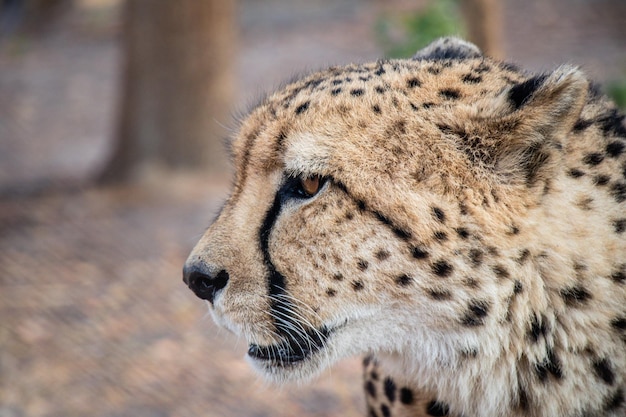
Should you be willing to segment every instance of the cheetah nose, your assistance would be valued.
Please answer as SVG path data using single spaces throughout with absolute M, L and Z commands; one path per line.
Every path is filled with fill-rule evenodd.
M 212 303 L 219 292 L 227 285 L 229 278 L 229 274 L 223 269 L 216 273 L 213 273 L 209 267 L 202 263 L 195 263 L 188 265 L 186 264 L 183 269 L 183 280 L 194 293 L 198 297 Z

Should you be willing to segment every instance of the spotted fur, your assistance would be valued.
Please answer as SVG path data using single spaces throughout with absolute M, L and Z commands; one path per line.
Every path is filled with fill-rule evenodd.
M 365 355 L 365 389 L 369 416 L 560 417 L 614 417 L 626 415 L 626 128 L 622 116 L 611 102 L 597 93 L 580 70 L 568 65 L 538 76 L 483 56 L 475 46 L 451 37 L 437 41 L 408 60 L 390 60 L 331 68 L 308 76 L 267 97 L 242 122 L 232 145 L 236 175 L 232 196 L 191 254 L 185 266 L 185 281 L 200 297 L 209 300 L 215 321 L 248 341 L 250 364 L 269 380 L 287 381 L 311 378 L 344 356 Z

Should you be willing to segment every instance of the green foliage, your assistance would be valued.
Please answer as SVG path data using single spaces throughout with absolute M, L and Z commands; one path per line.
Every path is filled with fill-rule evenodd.
M 626 78 L 621 80 L 612 82 L 607 85 L 607 93 L 615 102 L 620 108 L 626 110 Z
M 377 36 L 387 55 L 392 58 L 409 57 L 432 41 L 440 37 L 452 35 L 462 36 L 464 31 L 458 4 L 458 0 L 431 0 L 425 8 L 415 13 L 401 16 L 397 15 L 392 16 L 388 15 L 380 17 L 376 24 Z

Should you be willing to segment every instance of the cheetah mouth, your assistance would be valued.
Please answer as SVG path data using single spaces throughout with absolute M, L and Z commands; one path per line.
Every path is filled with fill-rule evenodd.
M 326 347 L 327 339 L 334 330 L 324 326 L 319 329 L 312 329 L 305 332 L 299 332 L 295 334 L 286 334 L 282 342 L 272 345 L 262 346 L 255 344 L 250 344 L 247 354 L 251 358 L 258 361 L 264 362 L 269 365 L 283 367 L 295 365 L 308 359 L 312 356 Z

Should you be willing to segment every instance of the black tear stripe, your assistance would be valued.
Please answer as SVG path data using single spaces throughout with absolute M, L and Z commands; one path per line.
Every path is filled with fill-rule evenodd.
M 279 191 L 275 197 L 272 205 L 266 214 L 259 232 L 259 236 L 260 248 L 263 255 L 264 263 L 269 275 L 268 279 L 269 283 L 269 294 L 272 301 L 271 309 L 277 311 L 281 317 L 289 317 L 287 306 L 291 303 L 283 299 L 279 304 L 276 300 L 278 296 L 286 294 L 286 279 L 275 267 L 271 259 L 269 251 L 269 240 L 272 228 L 273 228 L 280 213 L 282 204 L 282 199 Z M 280 333 L 282 326 L 276 326 Z
M 351 199 L 354 201 L 361 211 L 368 212 L 383 224 L 391 229 L 392 232 L 399 238 L 405 241 L 409 241 L 412 237 L 412 232 L 397 225 L 392 220 L 382 213 L 367 206 L 365 202 L 353 196 L 342 182 L 336 180 L 331 178 L 332 183 L 336 185 L 341 190 Z
M 282 362 L 295 362 L 306 358 L 323 347 L 330 333 L 329 329 L 323 325 L 318 329 L 308 326 L 303 326 L 294 315 L 295 306 L 288 298 L 282 296 L 287 294 L 287 284 L 285 276 L 278 271 L 272 261 L 269 251 L 269 241 L 272 230 L 280 214 L 285 197 L 284 185 L 276 194 L 272 205 L 266 214 L 259 231 L 259 239 L 260 249 L 263 255 L 264 264 L 268 273 L 268 289 L 270 301 L 270 309 L 273 318 L 275 331 L 285 339 L 278 345 L 266 347 L 251 345 L 249 353 L 253 356 L 265 359 L 278 359 Z

